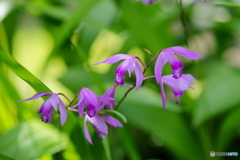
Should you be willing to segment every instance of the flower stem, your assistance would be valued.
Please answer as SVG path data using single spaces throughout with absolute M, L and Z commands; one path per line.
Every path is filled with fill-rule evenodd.
M 71 111 L 78 112 L 78 110 L 76 109 L 66 108 Z
M 136 85 L 136 83 L 132 86 L 134 87 L 129 88 L 120 100 L 115 107 L 116 111 L 120 105 L 125 99 L 130 91 L 134 89 Z M 145 67 L 143 71 L 143 75 L 149 67 L 156 58 L 158 57 L 162 50 L 154 57 L 153 57 L 150 61 Z
M 139 63 L 140 62 L 144 69 L 146 68 L 145 64 L 143 62 L 140 58 L 136 56 L 135 58 L 138 59 Z
M 79 93 L 78 94 L 77 93 L 72 101 L 69 101 L 69 103 L 68 107 L 70 107 L 73 102 L 74 102 L 77 97 L 78 97 Z
M 180 17 L 182 25 L 184 30 L 185 38 L 185 44 L 188 45 L 188 39 L 189 35 L 188 37 L 188 31 L 186 22 L 184 10 L 182 2 L 182 0 L 179 0 L 180 12 Z
M 69 98 L 67 98 L 67 96 L 66 96 L 62 93 L 58 93 L 58 95 L 62 95 L 65 99 L 66 98 L 66 100 L 70 103 L 71 102 Z

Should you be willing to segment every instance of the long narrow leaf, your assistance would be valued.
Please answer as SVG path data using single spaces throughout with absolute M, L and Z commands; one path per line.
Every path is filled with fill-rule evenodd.
M 51 90 L 43 83 L 31 73 L 25 68 L 21 65 L 9 54 L 5 52 L 1 46 L 0 47 L 0 58 L 8 67 L 10 69 L 20 78 L 30 85 L 36 92 L 51 92 Z

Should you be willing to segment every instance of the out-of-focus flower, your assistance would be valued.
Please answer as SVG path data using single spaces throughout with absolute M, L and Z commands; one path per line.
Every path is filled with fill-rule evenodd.
M 110 89 L 105 92 L 102 96 L 102 97 L 106 97 L 105 99 L 101 98 L 100 99 L 98 102 L 99 104 L 99 110 L 104 109 L 109 107 L 112 111 L 114 105 L 115 105 L 114 99 L 115 91 L 116 90 L 115 87 L 111 87 Z M 109 99 L 106 98 L 113 98 L 109 100 Z
M 155 0 L 139 0 L 137 1 L 141 1 L 146 4 L 151 4 L 157 1 Z
M 99 108 L 99 103 L 97 97 L 110 101 L 114 101 L 114 99 L 113 98 L 109 98 L 104 96 L 99 96 L 97 95 L 89 89 L 83 87 L 81 91 L 80 92 L 78 102 L 77 104 L 71 107 L 72 109 L 77 107 L 78 105 L 78 113 L 81 118 L 84 112 L 84 109 L 86 106 L 87 110 L 87 114 L 89 117 L 93 117 L 98 114 Z
M 195 2 L 193 3 L 198 3 L 198 0 L 192 0 Z M 208 2 L 210 0 L 204 0 L 204 2 Z
M 100 64 L 103 63 L 113 64 L 121 60 L 125 59 L 117 68 L 115 72 L 116 75 L 115 82 L 118 86 L 120 86 L 124 85 L 125 76 L 124 76 L 127 71 L 129 74 L 129 78 L 131 75 L 131 71 L 132 73 L 135 69 L 136 79 L 136 90 L 138 90 L 142 83 L 143 79 L 143 72 L 141 67 L 135 56 L 129 55 L 121 54 L 117 54 L 101 62 L 93 64 L 94 65 Z
M 84 134 L 86 139 L 92 144 L 93 144 L 90 136 L 86 122 L 89 121 L 91 123 L 95 130 L 98 134 L 101 140 L 103 140 L 105 135 L 109 134 L 108 133 L 108 127 L 106 123 L 106 122 L 110 125 L 114 127 L 123 127 L 123 125 L 116 119 L 111 116 L 103 114 L 99 114 L 93 117 L 89 117 L 86 113 L 86 116 L 84 122 Z
M 176 98 L 176 103 L 178 103 L 180 102 L 179 97 L 183 95 L 183 91 L 189 90 L 188 89 L 188 87 L 194 89 L 190 83 L 194 82 L 196 81 L 194 77 L 190 74 L 184 74 L 178 79 L 173 78 L 171 75 L 162 76 L 161 78 L 160 87 L 161 90 L 162 104 L 164 110 L 166 106 L 166 98 L 164 90 L 164 88 L 163 84 L 166 84 L 173 92 Z
M 162 74 L 162 70 L 165 63 L 170 63 L 172 70 L 173 77 L 176 79 L 180 78 L 182 76 L 182 72 L 181 68 L 185 68 L 184 67 L 182 63 L 179 59 L 174 53 L 177 53 L 188 59 L 193 59 L 191 60 L 202 58 L 202 56 L 192 51 L 185 49 L 184 48 L 179 46 L 177 46 L 168 48 L 162 50 L 160 55 L 159 55 L 157 60 L 155 66 L 154 70 L 156 79 L 159 84 L 161 79 Z
M 59 97 L 58 94 L 50 92 L 40 92 L 42 93 L 38 93 L 32 97 L 24 100 L 19 101 L 17 102 L 21 102 L 36 99 L 43 96 L 52 96 L 46 100 L 42 105 L 39 111 L 42 115 L 41 120 L 46 123 L 52 121 L 52 108 L 53 108 L 57 111 L 59 108 L 61 120 L 61 124 L 62 126 L 65 122 L 67 118 L 67 112 L 63 102 Z

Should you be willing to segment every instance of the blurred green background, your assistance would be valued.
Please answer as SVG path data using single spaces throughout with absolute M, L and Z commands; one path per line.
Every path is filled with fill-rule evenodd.
M 0 160 L 14 159 L 21 160 L 31 160 L 35 159 L 46 160 L 111 160 L 171 159 L 182 160 L 235 159 L 239 157 L 210 157 L 210 151 L 221 152 L 240 152 L 240 83 L 240 19 L 240 2 L 236 0 L 213 0 L 208 3 L 200 3 L 196 4 L 191 0 L 159 0 L 151 5 L 144 5 L 141 1 L 128 0 L 8 0 L 0 0 L 0 91 Z M 83 120 L 79 118 L 77 114 L 68 112 L 68 119 L 62 128 L 60 125 L 59 114 L 55 112 L 53 124 L 46 124 L 41 121 L 38 111 L 44 99 L 38 99 L 33 101 L 18 103 L 16 101 L 28 98 L 39 92 L 51 91 L 56 93 L 60 92 L 66 94 L 71 100 L 82 86 L 89 88 L 101 96 L 109 87 L 114 85 L 114 70 L 118 64 L 111 65 L 103 64 L 96 66 L 91 66 L 91 64 L 101 61 L 115 54 L 121 53 L 139 56 L 147 64 L 151 58 L 142 48 L 148 49 L 155 55 L 162 49 L 174 46 L 182 46 L 203 55 L 202 59 L 195 61 L 187 60 L 181 57 L 185 66 L 182 72 L 192 74 L 197 80 L 193 85 L 196 90 L 188 90 L 181 98 L 180 104 L 176 105 L 172 91 L 165 87 L 166 94 L 168 99 L 166 110 L 162 110 L 159 88 L 154 79 L 146 80 L 141 88 L 137 93 L 134 89 L 119 107 L 119 111 L 128 118 L 128 123 L 124 124 L 124 128 L 111 129 L 109 134 L 104 141 L 100 141 L 98 135 L 91 129 L 94 146 L 90 145 L 85 139 L 83 133 Z M 117 103 L 129 87 L 117 88 L 116 101 Z M 171 67 L 166 64 L 163 74 L 171 74 Z M 153 76 L 153 64 L 144 76 Z M 133 84 L 135 80 L 134 76 L 126 79 L 128 83 Z

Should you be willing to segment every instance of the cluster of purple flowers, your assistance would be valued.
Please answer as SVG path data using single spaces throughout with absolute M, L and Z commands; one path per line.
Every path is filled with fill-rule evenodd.
M 201 58 L 202 56 L 192 51 L 184 49 L 183 47 L 176 46 L 164 49 L 160 52 L 153 58 L 152 58 L 151 62 L 157 58 L 154 70 L 155 75 L 150 77 L 145 77 L 144 79 L 144 74 L 149 65 L 144 65 L 142 61 L 137 57 L 130 55 L 122 54 L 118 54 L 111 57 L 101 62 L 93 64 L 95 65 L 103 63 L 113 64 L 121 60 L 125 60 L 120 63 L 115 72 L 116 78 L 114 79 L 115 85 L 108 90 L 101 96 L 96 95 L 94 92 L 87 88 L 83 87 L 79 93 L 77 94 L 78 100 L 77 104 L 71 106 L 72 102 L 66 96 L 61 93 L 42 92 L 37 94 L 30 98 L 23 100 L 17 102 L 32 100 L 44 96 L 50 96 L 42 105 L 39 111 L 42 115 L 41 120 L 46 123 L 52 121 L 52 110 L 60 111 L 61 123 L 63 125 L 67 118 L 67 110 L 72 111 L 78 112 L 80 119 L 85 114 L 84 125 L 84 131 L 85 137 L 92 145 L 92 141 L 86 123 L 87 121 L 91 123 L 94 129 L 102 140 L 107 133 L 108 135 L 108 124 L 114 127 L 123 127 L 122 123 L 110 115 L 104 114 L 100 111 L 109 110 L 113 110 L 115 105 L 115 101 L 114 97 L 117 85 L 118 86 L 126 85 L 132 88 L 136 87 L 137 92 L 145 79 L 151 78 L 155 78 L 157 83 L 159 84 L 162 98 L 162 105 L 165 110 L 166 104 L 166 98 L 163 86 L 165 84 L 172 90 L 175 95 L 176 99 L 176 103 L 180 103 L 179 96 L 183 96 L 183 91 L 185 91 L 189 88 L 193 88 L 190 83 L 195 82 L 195 80 L 192 75 L 182 73 L 183 64 L 179 59 L 174 53 L 178 53 L 184 57 L 192 60 Z M 132 72 L 135 72 L 136 78 L 136 83 L 132 85 L 125 83 L 125 75 L 127 71 L 130 77 Z M 166 63 L 170 63 L 172 70 L 172 75 L 166 75 L 162 76 L 163 67 Z M 62 94 L 70 103 L 69 107 L 66 107 L 60 97 L 58 97 Z

